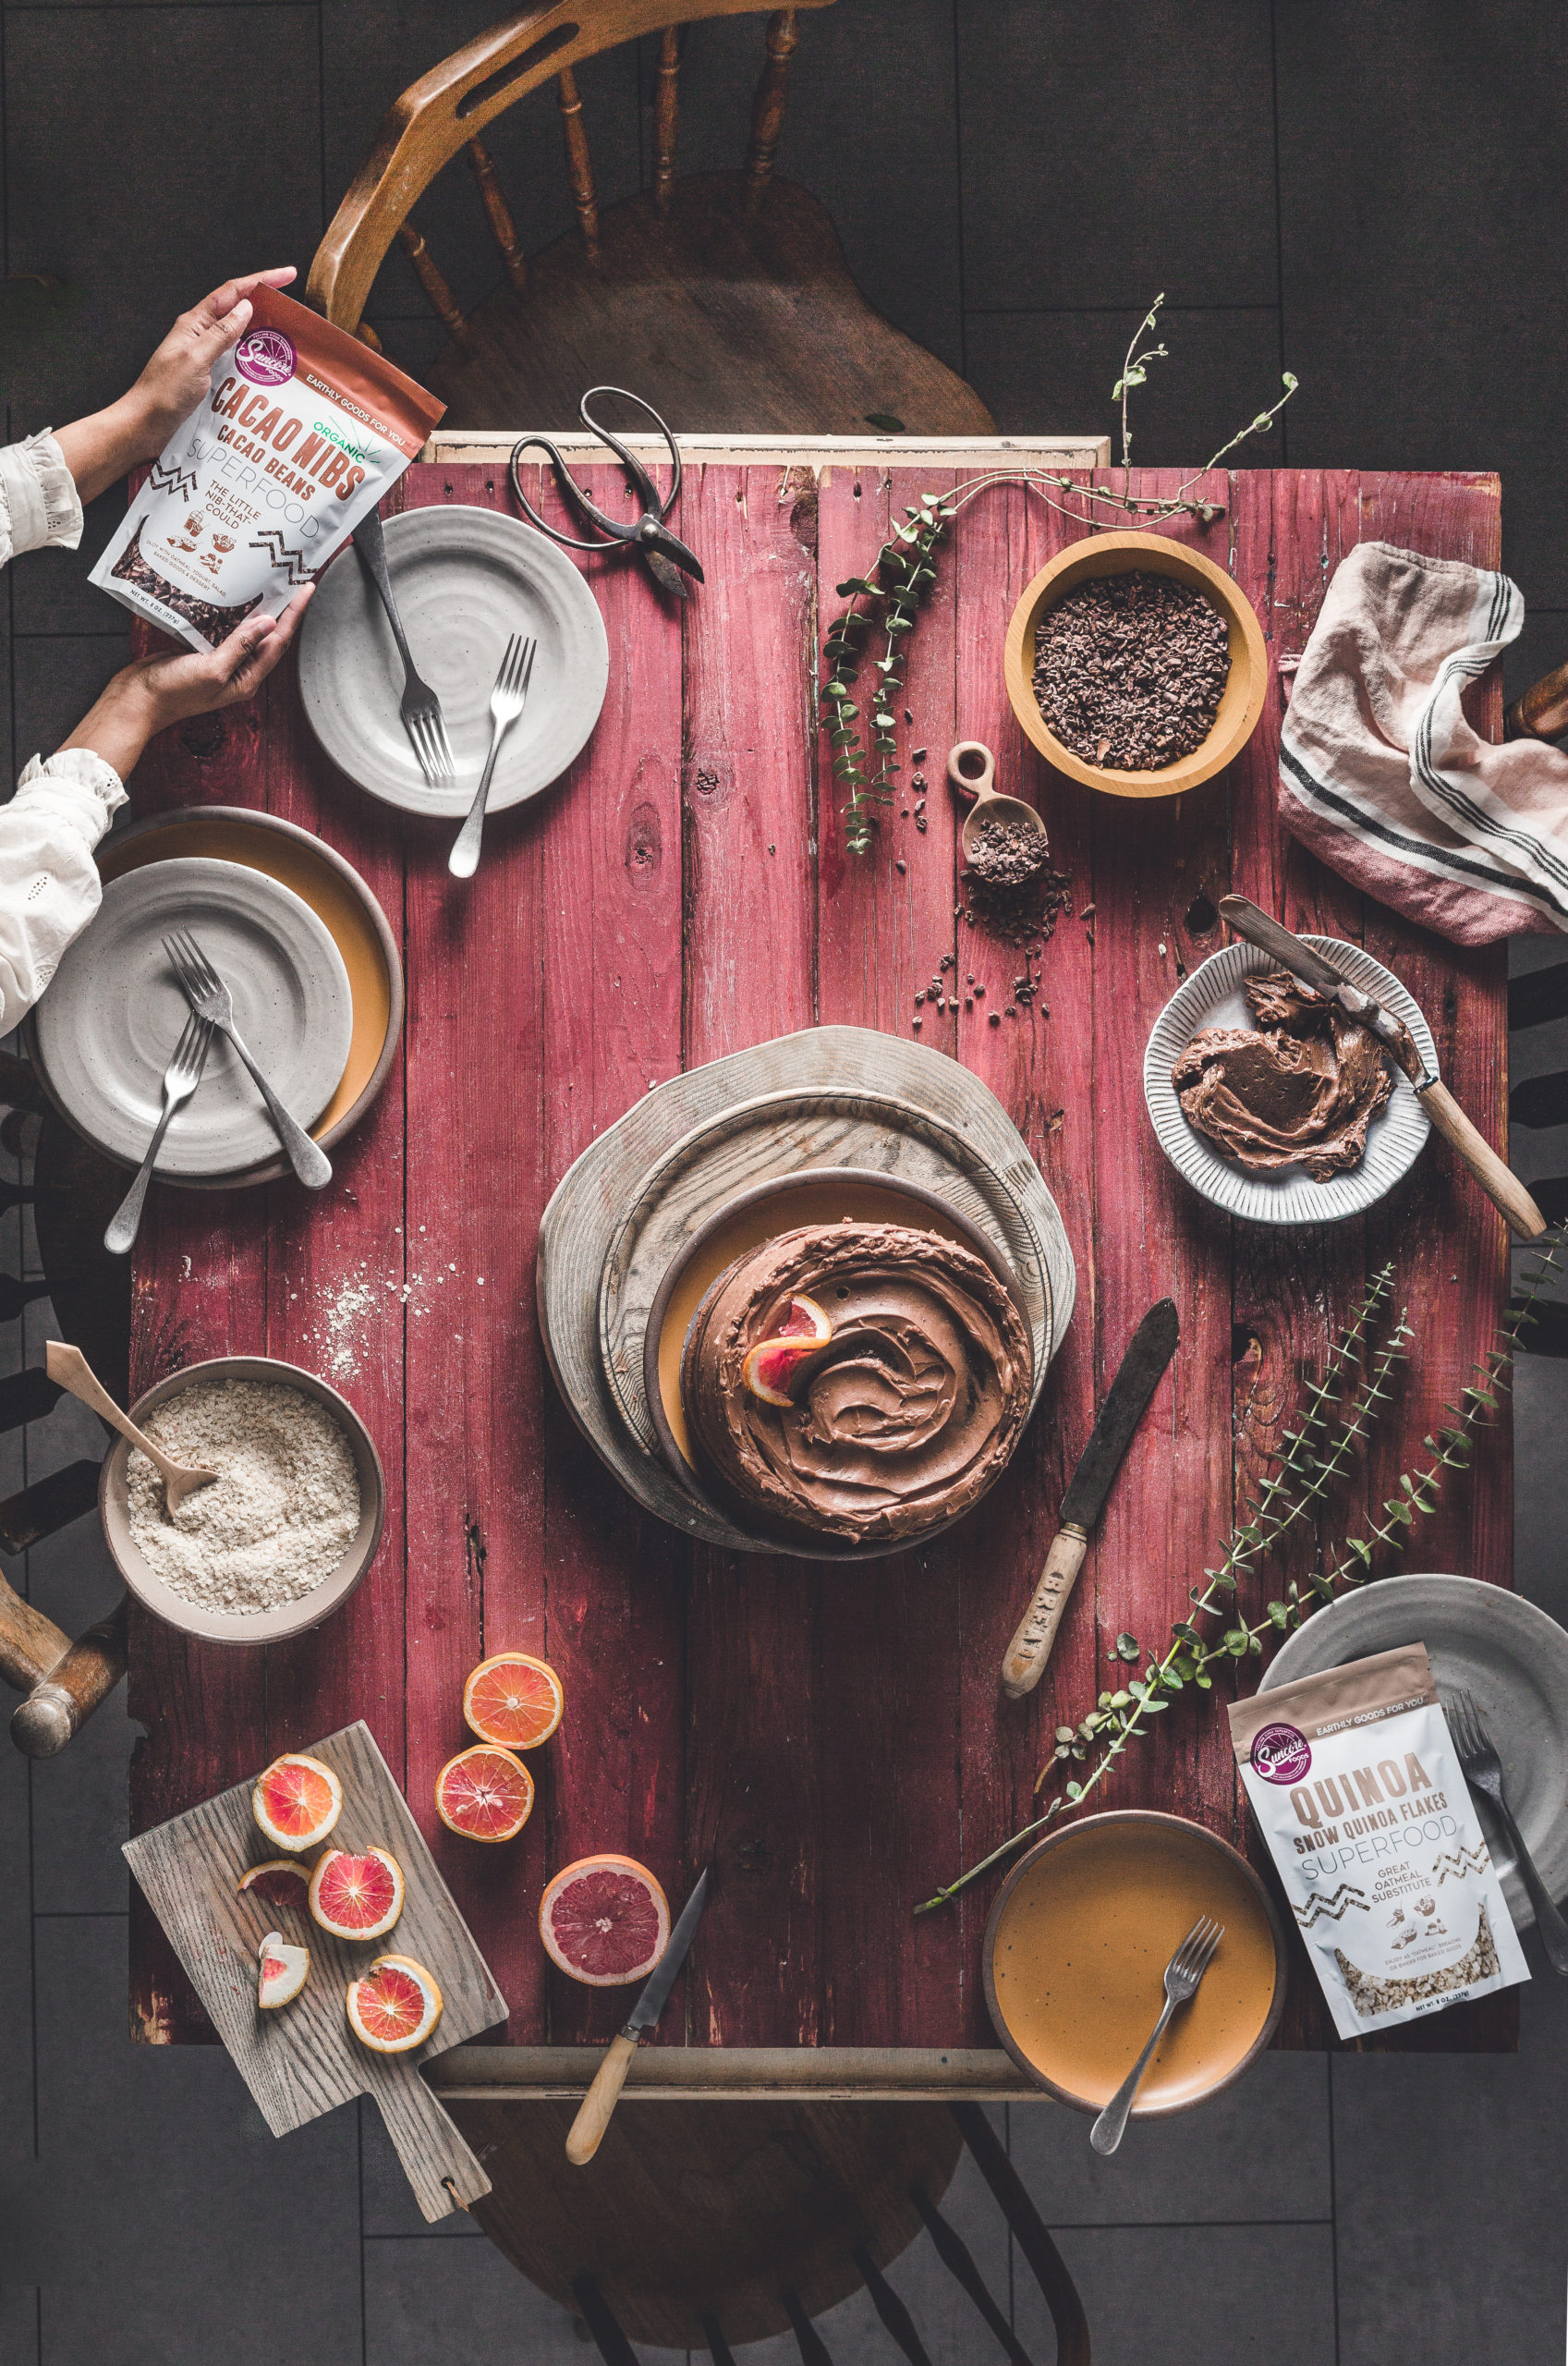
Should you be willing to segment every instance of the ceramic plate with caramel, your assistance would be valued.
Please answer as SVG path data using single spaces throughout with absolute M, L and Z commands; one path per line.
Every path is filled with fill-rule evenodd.
M 1014 1868 L 992 1910 L 984 1943 L 983 1968 L 988 2006 L 1000 2038 L 1021 2069 L 1062 2101 L 1097 2113 L 1114 2093 L 1146 2042 L 1161 2008 L 1163 1969 L 1201 1914 L 1213 1915 L 1225 1933 L 1192 2003 L 1178 2010 L 1146 2075 L 1133 2116 L 1158 2116 L 1198 2104 L 1237 2077 L 1270 2040 L 1283 2006 L 1285 1965 L 1282 1930 L 1258 1876 L 1231 1846 L 1195 1823 L 1149 1811 L 1109 1811 L 1064 1827 L 1038 1845 Z

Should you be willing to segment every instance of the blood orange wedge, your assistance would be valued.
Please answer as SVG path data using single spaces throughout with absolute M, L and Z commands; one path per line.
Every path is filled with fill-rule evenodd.
M 237 1885 L 239 1894 L 249 1893 L 269 1906 L 291 1908 L 302 1914 L 307 1909 L 310 1872 L 297 1860 L 270 1860 L 251 1867 L 243 1874 Z
M 260 1776 L 253 1790 L 253 1811 L 257 1823 L 272 1843 L 289 1851 L 302 1851 L 323 1840 L 334 1826 L 342 1811 L 342 1787 L 333 1769 L 309 1755 L 288 1754 L 276 1759 Z
M 793 1297 L 776 1331 L 749 1349 L 742 1370 L 745 1386 L 763 1402 L 784 1407 L 794 1402 L 791 1387 L 806 1358 L 814 1355 L 832 1342 L 833 1325 L 820 1306 L 808 1296 Z
M 411 1958 L 390 1953 L 375 1958 L 367 1974 L 348 1984 L 346 1994 L 348 2019 L 356 2036 L 371 2049 L 384 2053 L 405 2052 L 421 2043 L 433 2031 L 444 2009 L 442 1994 L 430 1971 Z
M 273 1932 L 261 1940 L 258 1952 L 258 2006 L 263 2010 L 277 2008 L 292 2001 L 303 1988 L 310 1968 L 309 1948 L 285 1942 L 280 1933 Z
M 372 1846 L 362 1856 L 330 1848 L 316 1863 L 310 1884 L 309 1903 L 311 1915 L 320 1926 L 339 1937 L 362 1940 L 375 1939 L 390 1930 L 399 1918 L 404 1903 L 404 1877 L 395 1859 L 383 1848 Z
M 464 1688 L 463 1714 L 468 1725 L 482 1740 L 517 1750 L 537 1747 L 556 1731 L 564 1713 L 564 1692 L 559 1677 L 547 1662 L 518 1653 L 504 1653 L 488 1657 L 472 1672 Z
M 619 1985 L 645 1979 L 662 1953 L 669 1937 L 669 1910 L 665 1895 L 654 1876 L 639 1863 L 622 1855 L 603 1854 L 577 1860 L 553 1876 L 544 1890 L 540 1908 L 540 1929 L 544 1946 L 556 1966 L 573 1979 L 590 1985 Z
M 514 1837 L 525 1825 L 533 1807 L 535 1788 L 531 1775 L 512 1751 L 488 1743 L 474 1745 L 449 1761 L 437 1777 L 434 1800 L 442 1821 L 453 1831 L 485 1842 L 501 1842 Z

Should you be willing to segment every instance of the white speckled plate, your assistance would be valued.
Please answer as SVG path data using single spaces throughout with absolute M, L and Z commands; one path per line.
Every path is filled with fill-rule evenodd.
M 1378 1579 L 1312 1616 L 1283 1645 L 1262 1677 L 1264 1690 L 1410 1642 L 1425 1643 L 1440 1690 L 1461 1686 L 1471 1692 L 1501 1762 L 1505 1794 L 1544 1884 L 1554 1900 L 1568 1896 L 1568 1633 L 1537 1605 L 1506 1589 L 1454 1574 L 1412 1574 Z M 1476 1797 L 1477 1808 L 1515 1925 L 1527 1928 L 1535 1918 L 1510 1847 L 1485 1799 Z
M 510 634 L 534 635 L 539 644 L 526 707 L 503 741 L 488 802 L 492 813 L 530 798 L 561 776 L 582 749 L 599 718 L 608 682 L 608 640 L 594 595 L 571 560 L 548 538 L 509 516 L 472 506 L 452 506 L 410 510 L 385 521 L 384 543 L 389 575 L 415 665 L 440 700 L 457 773 L 454 784 L 434 789 L 424 781 L 399 713 L 404 674 L 384 611 L 351 543 L 327 568 L 310 604 L 299 636 L 298 681 L 304 711 L 325 752 L 343 772 L 374 797 L 400 808 L 434 816 L 461 817 L 471 803 L 490 741 L 489 701 Z
M 1254 1024 L 1242 990 L 1246 977 L 1281 966 L 1269 954 L 1239 940 L 1206 959 L 1185 981 L 1155 1023 L 1145 1055 L 1145 1094 L 1155 1133 L 1167 1154 L 1194 1189 L 1230 1213 L 1254 1222 L 1279 1225 L 1340 1222 L 1369 1208 L 1406 1174 L 1426 1142 L 1430 1125 L 1408 1079 L 1396 1070 L 1391 1101 L 1371 1125 L 1362 1164 L 1325 1183 L 1317 1183 L 1297 1166 L 1270 1177 L 1251 1176 L 1221 1156 L 1215 1145 L 1188 1123 L 1171 1079 L 1174 1062 L 1195 1034 L 1210 1027 L 1246 1027 Z M 1435 1043 L 1416 1004 L 1394 976 L 1363 949 L 1340 940 L 1305 935 L 1303 942 L 1322 951 L 1358 986 L 1407 1025 L 1431 1074 L 1438 1068 Z
M 73 1124 L 110 1157 L 139 1165 L 163 1106 L 162 1079 L 190 1013 L 161 941 L 176 926 L 188 929 L 231 989 L 236 1026 L 287 1109 L 307 1128 L 321 1116 L 343 1075 L 352 1038 L 352 994 L 343 958 L 323 921 L 288 886 L 247 866 L 210 858 L 177 858 L 128 872 L 106 884 L 97 917 L 70 947 L 33 1015 L 36 1043 L 48 1084 Z M 214 1036 L 200 1087 L 170 1122 L 154 1172 L 189 1177 L 232 1174 L 275 1157 L 278 1140 L 259 1092 L 225 1039 Z

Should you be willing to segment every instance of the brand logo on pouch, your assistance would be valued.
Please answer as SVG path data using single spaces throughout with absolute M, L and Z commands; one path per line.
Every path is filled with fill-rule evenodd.
M 262 327 L 249 331 L 237 345 L 234 363 L 243 376 L 258 385 L 272 386 L 287 383 L 295 376 L 297 351 L 289 338 L 275 328 Z
M 1251 1768 L 1261 1778 L 1277 1785 L 1296 1785 L 1307 1774 L 1312 1762 L 1310 1747 L 1305 1736 L 1293 1726 L 1280 1722 L 1262 1728 L 1254 1738 L 1250 1754 Z

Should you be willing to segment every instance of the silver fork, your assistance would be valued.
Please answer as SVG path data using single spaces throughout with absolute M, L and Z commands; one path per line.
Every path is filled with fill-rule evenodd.
M 449 872 L 459 878 L 472 878 L 478 866 L 489 791 L 499 748 L 507 729 L 524 711 L 537 647 L 535 638 L 512 635 L 508 641 L 491 698 L 492 738 L 486 762 L 475 797 L 449 858 Z
M 1504 1795 L 1500 1757 L 1487 1731 L 1473 1696 L 1466 1688 L 1457 1687 L 1440 1695 L 1464 1774 L 1472 1787 L 1489 1799 L 1505 1831 L 1535 1912 L 1536 1924 L 1550 1965 L 1560 1975 L 1568 1976 L 1568 1924 L 1545 1889 Z
M 405 677 L 399 713 L 428 786 L 438 787 L 456 779 L 456 769 L 437 694 L 419 677 L 410 653 L 392 589 L 380 516 L 373 508 L 354 531 L 352 540 L 383 603 L 404 668 Z
M 1150 2060 L 1176 2008 L 1192 1999 L 1223 1934 L 1223 1926 L 1208 1916 L 1199 1918 L 1166 1967 L 1163 1978 L 1165 2001 L 1155 2028 L 1132 2070 L 1095 2121 L 1090 2131 L 1091 2147 L 1101 2155 L 1112 2154 L 1122 2141 L 1136 2092 Z
M 193 1095 L 201 1081 L 213 1032 L 210 1024 L 193 1013 L 188 1018 L 163 1079 L 164 1106 L 139 1170 L 129 1189 L 111 1220 L 103 1237 L 103 1246 L 111 1254 L 126 1254 L 134 1244 L 157 1153 L 174 1112 Z
M 178 931 L 162 940 L 192 1010 L 225 1033 L 261 1092 L 278 1136 L 298 1179 L 310 1189 L 320 1189 L 332 1179 L 332 1167 L 327 1158 L 284 1106 L 240 1036 L 235 1025 L 230 991 L 189 932 Z

